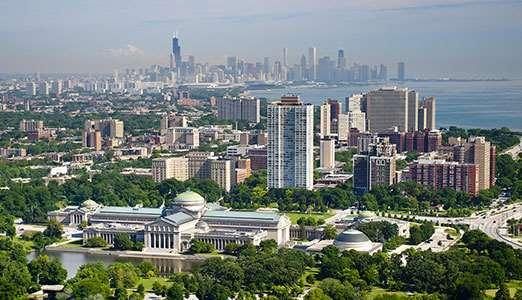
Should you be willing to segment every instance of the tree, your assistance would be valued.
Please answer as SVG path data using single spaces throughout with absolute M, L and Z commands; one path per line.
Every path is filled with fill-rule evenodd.
M 131 288 L 135 286 L 138 281 L 138 276 L 136 272 L 136 268 L 130 263 L 122 263 L 118 262 L 109 266 L 108 272 L 110 279 L 110 283 L 111 287 L 116 288 L 122 287 L 125 288 Z
M 119 287 L 115 289 L 114 296 L 114 300 L 128 300 L 128 294 L 126 289 L 122 287 Z
M 522 289 L 517 289 L 516 294 L 515 292 L 514 300 L 522 300 Z
M 185 293 L 183 285 L 177 283 L 173 283 L 166 291 L 166 294 L 167 300 L 183 300 L 184 298 L 184 293 Z
M 210 253 L 214 251 L 215 249 L 213 245 L 202 241 L 197 240 L 193 240 L 191 243 L 190 252 L 195 253 Z
M 267 239 L 269 240 L 265 240 L 261 241 L 259 246 L 260 246 L 261 251 L 268 253 L 274 253 L 277 251 L 278 247 L 277 243 L 276 241 L 272 239 Z
M 136 292 L 141 295 L 144 295 L 145 291 L 145 288 L 143 284 L 141 282 L 137 287 Z
M 507 284 L 502 283 L 497 291 L 495 295 L 494 300 L 509 300 L 511 299 L 509 290 L 506 285 Z
M 28 268 L 33 278 L 33 281 L 39 284 L 46 284 L 51 285 L 58 284 L 62 284 L 66 278 L 67 272 L 62 266 L 61 262 L 56 259 L 51 259 L 46 255 L 41 255 L 29 262 Z
M 63 225 L 57 221 L 53 220 L 52 220 L 48 222 L 47 227 L 44 231 L 43 233 L 45 236 L 50 238 L 54 240 L 58 240 L 61 239 L 63 233 L 64 233 L 63 229 Z
M 12 216 L 6 215 L 0 215 L 0 233 L 4 233 L 8 236 L 12 236 L 11 237 L 15 235 L 16 231 L 14 224 L 14 219 Z
M 99 237 L 93 237 L 91 238 L 90 238 L 85 242 L 84 247 L 93 248 L 97 248 L 106 247 L 107 245 L 107 243 L 103 238 Z
M 137 270 L 138 268 L 141 277 L 149 278 L 155 276 L 155 274 L 157 270 L 155 266 L 152 262 L 146 261 L 141 261 L 137 266 Z
M 113 240 L 113 249 L 118 250 L 129 250 L 133 249 L 134 245 L 134 243 L 130 238 L 128 234 L 124 233 L 116 233 Z
M 96 278 L 86 278 L 79 281 L 73 285 L 72 290 L 72 297 L 79 300 L 86 299 L 97 296 L 102 299 L 106 299 L 110 294 L 110 289 L 107 283 L 101 282 Z
M 456 283 L 456 287 L 455 290 L 451 296 L 451 299 L 459 300 L 462 299 L 464 300 L 469 299 L 469 300 L 482 299 L 483 296 L 481 283 L 477 277 L 468 273 L 464 273 L 459 279 Z
M 315 289 L 310 290 L 308 294 L 304 297 L 304 300 L 331 300 L 331 298 L 327 295 L 326 295 L 322 289 L 318 288 L 313 288 Z
M 24 296 L 26 293 L 28 288 L 31 284 L 31 275 L 28 270 L 27 266 L 19 261 L 9 260 L 4 257 L 3 259 L 0 259 L 0 299 L 15 299 Z
M 225 245 L 224 253 L 231 255 L 236 255 L 238 250 L 240 246 L 239 244 L 235 243 L 229 243 Z
M 157 295 L 163 296 L 167 293 L 166 292 L 167 287 L 159 281 L 155 281 L 152 286 L 152 291 Z
M 323 232 L 323 238 L 328 240 L 335 239 L 337 235 L 337 233 L 336 229 L 333 225 L 329 224 L 325 226 Z
M 217 257 L 208 259 L 200 266 L 200 273 L 205 276 L 209 277 L 217 283 L 232 290 L 239 290 L 243 283 L 244 277 L 244 271 L 234 259 L 229 258 L 223 259 Z

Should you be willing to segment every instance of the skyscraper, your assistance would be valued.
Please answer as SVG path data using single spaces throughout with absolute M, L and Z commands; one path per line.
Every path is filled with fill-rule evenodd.
M 410 132 L 414 132 L 418 130 L 418 117 L 419 99 L 419 95 L 415 90 L 414 92 L 413 90 L 408 92 L 408 131 Z
M 182 59 L 181 58 L 181 50 L 179 42 L 179 40 L 175 34 L 172 39 L 172 45 L 171 62 L 171 66 L 170 64 L 171 71 L 174 70 L 180 70 L 181 66 Z
M 326 137 L 320 140 L 320 167 L 323 168 L 327 169 L 331 169 L 335 168 L 335 139 L 331 137 Z
M 403 62 L 399 62 L 398 65 L 398 73 L 397 77 L 398 81 L 404 81 L 405 79 L 405 63 Z
M 320 134 L 322 137 L 327 136 L 329 136 L 331 132 L 331 108 L 329 103 L 325 101 L 320 107 Z
M 372 132 L 382 132 L 397 127 L 399 131 L 407 131 L 409 128 L 408 115 L 408 90 L 392 87 L 390 88 L 382 88 L 376 91 L 372 91 L 365 95 L 366 103 L 366 115 L 368 122 L 369 130 Z
M 309 80 L 316 80 L 317 78 L 317 48 L 313 47 L 310 47 L 309 50 L 308 62 L 309 68 Z
M 283 54 L 282 61 L 283 67 L 288 67 L 288 48 L 284 47 L 286 48 L 283 48 Z
M 427 97 L 420 103 L 420 107 L 424 109 L 425 113 L 425 124 L 424 122 L 422 129 L 419 125 L 419 130 L 426 129 L 436 129 L 436 98 L 432 96 L 433 97 Z
M 344 55 L 344 51 L 343 49 L 339 49 L 338 51 L 337 66 L 338 69 L 344 69 L 346 66 L 346 60 Z
M 274 102 L 268 105 L 267 114 L 268 150 L 267 168 L 268 180 L 268 188 L 300 188 L 313 189 L 313 105 L 303 103 L 298 96 L 283 96 L 280 101 Z
M 396 167 L 396 149 L 394 144 L 390 144 L 388 139 L 369 137 L 369 139 L 374 139 L 373 143 L 368 144 L 368 147 L 362 147 L 358 144 L 359 154 L 353 156 L 353 185 L 355 193 L 361 195 L 371 190 L 377 186 L 388 186 L 394 183 Z M 359 138 L 361 144 L 361 138 Z

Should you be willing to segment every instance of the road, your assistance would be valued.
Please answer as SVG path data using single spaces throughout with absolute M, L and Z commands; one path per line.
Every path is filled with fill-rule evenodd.
M 522 249 L 522 243 L 515 241 L 511 239 L 507 236 L 507 231 L 505 227 L 507 220 L 513 218 L 518 219 L 522 218 L 522 204 L 517 204 L 515 205 L 511 205 L 505 209 L 504 208 L 499 212 L 493 212 L 484 216 L 484 218 L 480 218 L 474 223 L 470 225 L 470 229 L 479 229 L 485 233 L 490 237 L 497 240 L 504 242 L 510 245 L 516 249 Z
M 517 159 L 520 152 L 521 154 L 522 152 L 522 137 L 520 137 L 520 143 L 504 151 L 502 154 L 508 154 L 512 156 L 514 158 L 512 159 Z
M 426 220 L 441 224 L 466 224 L 470 226 L 470 229 L 478 229 L 486 233 L 489 237 L 506 243 L 517 249 L 522 249 L 522 243 L 513 240 L 508 237 L 505 228 L 504 228 L 508 219 L 518 219 L 522 218 L 522 203 L 516 203 L 514 204 L 506 205 L 500 208 L 493 208 L 470 217 L 455 218 L 439 217 L 413 216 L 416 220 Z

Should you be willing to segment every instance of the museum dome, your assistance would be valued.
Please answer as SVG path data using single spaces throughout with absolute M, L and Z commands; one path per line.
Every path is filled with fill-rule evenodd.
M 97 202 L 96 202 L 91 199 L 89 199 L 82 202 L 81 207 L 85 208 L 90 210 L 93 209 L 97 208 L 99 206 Z
M 360 231 L 352 229 L 347 229 L 341 233 L 336 237 L 334 241 L 334 245 L 342 251 L 347 250 L 353 250 L 365 252 L 369 252 L 372 248 L 372 243 L 370 239 L 366 235 Z
M 184 192 L 177 195 L 174 200 L 174 205 L 177 206 L 184 208 L 191 211 L 199 211 L 205 206 L 206 202 L 204 198 L 199 194 L 190 190 L 188 190 Z

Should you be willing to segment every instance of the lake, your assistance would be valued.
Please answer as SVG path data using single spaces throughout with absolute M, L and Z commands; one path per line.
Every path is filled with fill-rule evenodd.
M 509 81 L 485 81 L 463 82 L 407 82 L 398 86 L 417 90 L 420 94 L 420 98 L 434 95 L 437 99 L 436 118 L 438 127 L 444 127 L 455 126 L 467 128 L 494 128 L 507 127 L 513 130 L 522 131 L 522 80 L 513 80 Z M 251 95 L 267 98 L 272 101 L 284 94 L 298 94 L 305 102 L 318 105 L 328 98 L 342 100 L 344 105 L 345 97 L 355 93 L 365 92 L 380 88 L 383 84 L 357 85 L 342 87 L 288 87 L 283 89 L 263 90 L 256 90 L 250 91 Z
M 177 272 L 191 271 L 192 270 L 201 263 L 201 261 L 190 259 L 185 259 L 177 257 L 167 258 L 149 258 L 121 257 L 106 255 L 99 255 L 89 253 L 71 252 L 49 251 L 44 253 L 50 257 L 57 258 L 62 264 L 67 271 L 67 279 L 74 277 L 80 266 L 88 263 L 99 262 L 109 265 L 115 262 L 127 262 L 138 263 L 142 261 L 150 261 L 156 266 L 159 275 L 166 275 Z M 32 260 L 35 256 L 35 252 L 31 252 L 28 256 L 28 260 Z

